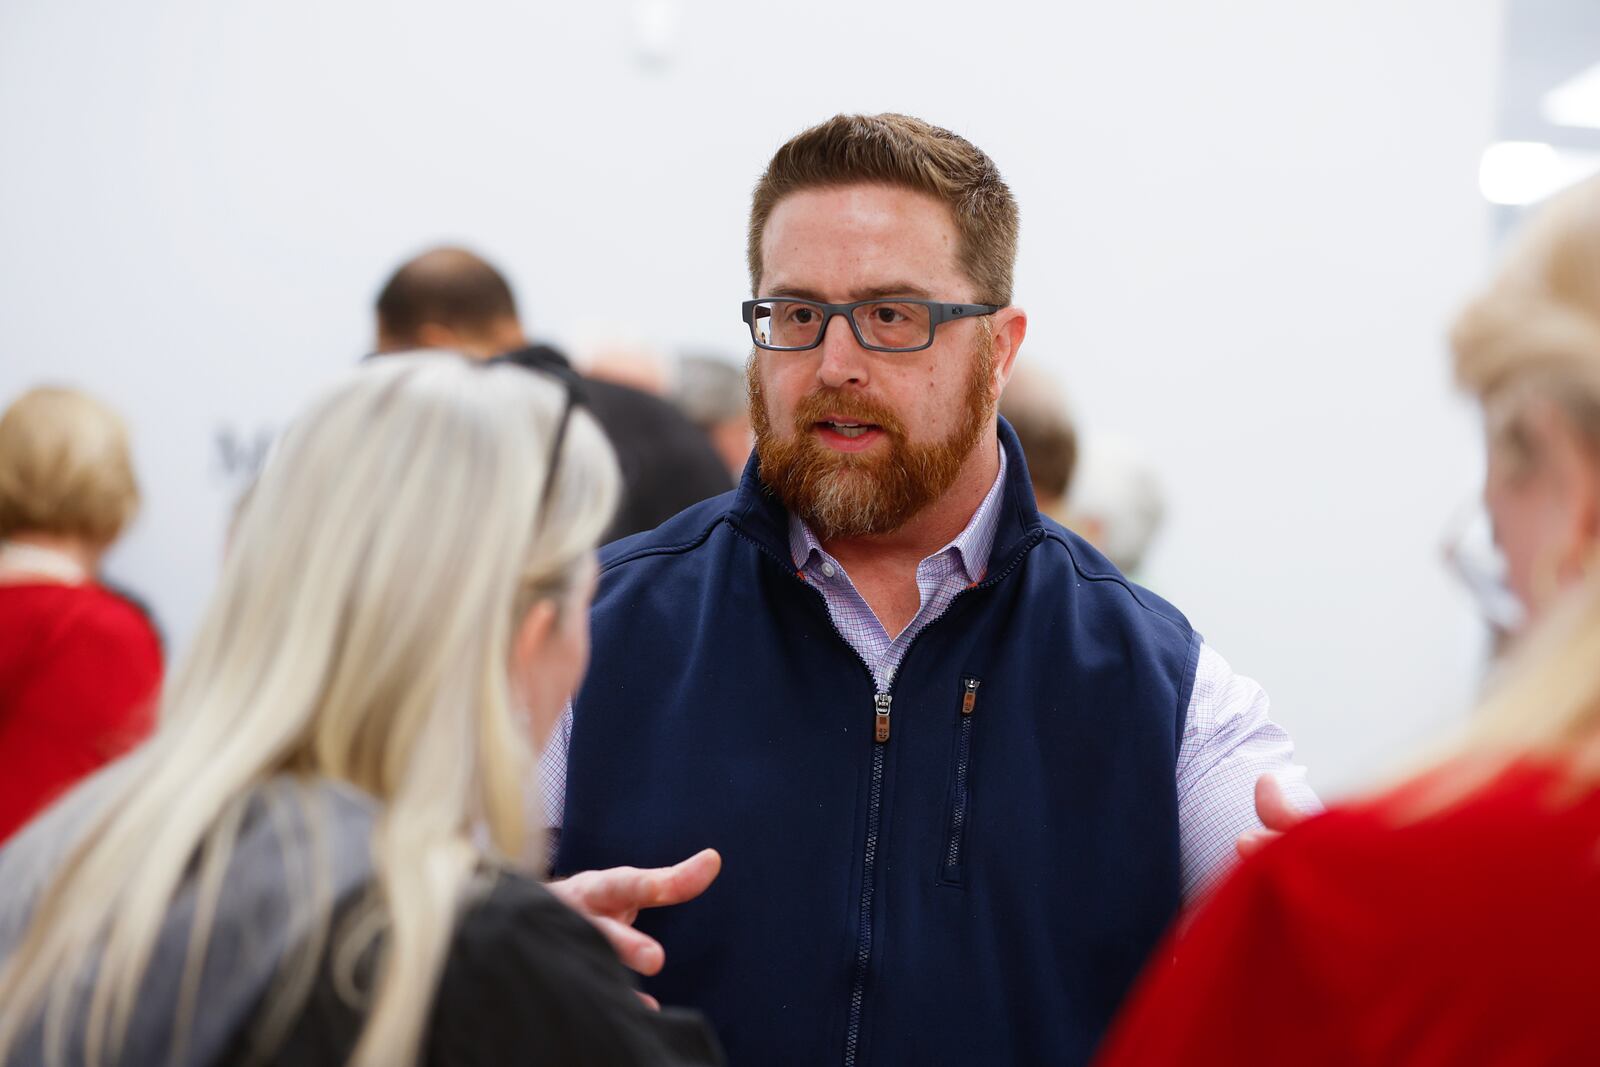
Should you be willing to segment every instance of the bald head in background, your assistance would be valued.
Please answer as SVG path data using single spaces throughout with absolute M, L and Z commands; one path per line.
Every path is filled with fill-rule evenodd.
M 450 349 L 477 359 L 487 359 L 519 349 L 527 344 L 510 286 L 498 270 L 477 254 L 459 247 L 439 247 L 424 252 L 397 268 L 377 298 L 377 352 L 386 353 L 418 348 Z
M 569 360 L 552 345 L 530 343 L 520 321 L 511 286 L 496 267 L 468 249 L 449 246 L 432 248 L 403 263 L 384 284 L 376 300 L 376 350 L 380 355 L 422 348 L 448 349 L 478 361 L 499 358 L 533 371 L 554 374 L 570 381 L 574 376 Z M 581 395 L 614 446 L 624 483 L 623 498 L 606 540 L 653 528 L 692 504 L 731 489 L 732 480 L 708 437 L 665 399 L 623 385 L 584 377 Z

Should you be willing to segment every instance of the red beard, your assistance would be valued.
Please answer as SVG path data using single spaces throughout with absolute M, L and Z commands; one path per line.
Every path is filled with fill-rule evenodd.
M 774 434 L 752 356 L 747 368 L 749 408 L 761 478 L 790 512 L 802 518 L 822 541 L 891 532 L 898 529 L 949 489 L 994 414 L 992 341 L 980 333 L 965 391 L 967 400 L 962 423 L 946 439 L 926 444 L 909 443 L 903 421 L 888 407 L 857 392 L 823 387 L 809 394 L 798 405 L 791 434 L 783 439 Z M 887 446 L 864 453 L 843 453 L 828 448 L 815 437 L 814 426 L 828 417 L 874 425 L 887 437 Z

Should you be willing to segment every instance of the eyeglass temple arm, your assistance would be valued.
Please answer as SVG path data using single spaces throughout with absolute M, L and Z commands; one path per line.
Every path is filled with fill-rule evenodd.
M 1003 309 L 1003 305 L 937 303 L 933 305 L 935 313 L 933 321 L 937 324 L 958 319 L 978 316 L 995 313 Z

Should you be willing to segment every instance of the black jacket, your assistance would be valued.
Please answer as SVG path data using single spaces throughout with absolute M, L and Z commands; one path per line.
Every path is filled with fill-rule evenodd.
M 284 775 L 254 787 L 221 880 L 197 981 L 189 988 L 191 935 L 201 905 L 196 864 L 179 886 L 159 927 L 122 1042 L 120 1063 L 208 1067 L 253 1062 L 279 1067 L 347 1064 L 364 1023 L 383 939 L 372 940 L 341 983 L 339 946 L 372 887 L 371 843 L 381 808 L 376 800 L 343 783 Z M 722 1062 L 715 1038 L 701 1017 L 686 1011 L 652 1011 L 636 996 L 633 980 L 601 934 L 582 917 L 564 907 L 540 884 L 515 872 L 486 870 L 466 890 L 425 1027 L 417 1067 L 596 1065 L 600 1067 L 705 1067 Z M 0 965 L 16 950 L 63 851 L 97 809 L 75 801 L 82 793 L 70 795 L 0 848 Z M 302 949 L 321 953 L 306 1001 L 293 1005 L 287 1035 L 255 1057 L 266 1002 Z M 88 1000 L 77 998 L 66 1016 L 62 1063 L 87 1063 Z M 3 1064 L 13 1067 L 46 1063 L 43 1019 L 28 1021 Z M 335 910 L 324 941 L 315 941 L 319 908 L 304 902 L 322 895 Z M 192 994 L 187 1026 L 179 1032 L 180 1006 Z M 73 982 L 88 983 L 92 957 Z
M 459 923 L 440 982 L 417 1067 L 523 1067 L 585 1065 L 596 1067 L 710 1067 L 723 1061 L 711 1029 L 698 1014 L 679 1009 L 650 1010 L 636 995 L 631 978 L 601 934 L 534 881 L 503 873 L 485 898 L 469 908 Z M 326 962 L 309 1000 L 285 1043 L 266 1062 L 266 1067 L 335 1067 L 348 1061 L 364 1020 L 340 995 Z M 240 1044 L 220 1062 L 244 1062 L 248 1038 L 241 1033 Z
M 607 541 L 654 528 L 691 505 L 730 490 L 734 482 L 706 435 L 666 400 L 623 385 L 576 376 L 566 358 L 552 346 L 537 344 L 503 355 L 504 360 L 530 369 L 543 370 L 579 380 L 585 403 L 605 431 L 617 455 L 625 488 L 617 513 L 603 540 Z

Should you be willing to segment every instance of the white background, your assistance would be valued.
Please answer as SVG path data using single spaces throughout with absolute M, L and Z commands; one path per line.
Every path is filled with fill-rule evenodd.
M 215 568 L 232 483 L 216 438 L 267 434 L 370 346 L 369 303 L 400 258 L 441 239 L 470 243 L 508 270 L 534 332 L 563 342 L 602 330 L 741 354 L 745 214 L 750 186 L 779 142 L 836 111 L 906 110 L 962 132 L 994 156 L 1020 200 L 1024 225 L 1016 295 L 1033 323 L 1023 354 L 1064 381 L 1088 430 L 1135 436 L 1159 466 L 1171 509 L 1147 575 L 1238 669 L 1263 681 L 1325 795 L 1377 782 L 1469 703 L 1480 651 L 1474 619 L 1438 563 L 1437 539 L 1455 504 L 1473 491 L 1479 460 L 1471 411 L 1451 393 L 1442 338 L 1453 309 L 1486 276 L 1489 217 L 1475 190 L 1476 159 L 1493 132 L 1500 7 L 1492 0 L 1168 0 L 881 4 L 594 0 L 588 3 L 254 3 L 7 0 L 0 8 L 0 403 L 46 379 L 90 387 L 130 417 L 148 506 L 110 570 L 150 599 L 176 644 L 191 633 Z

